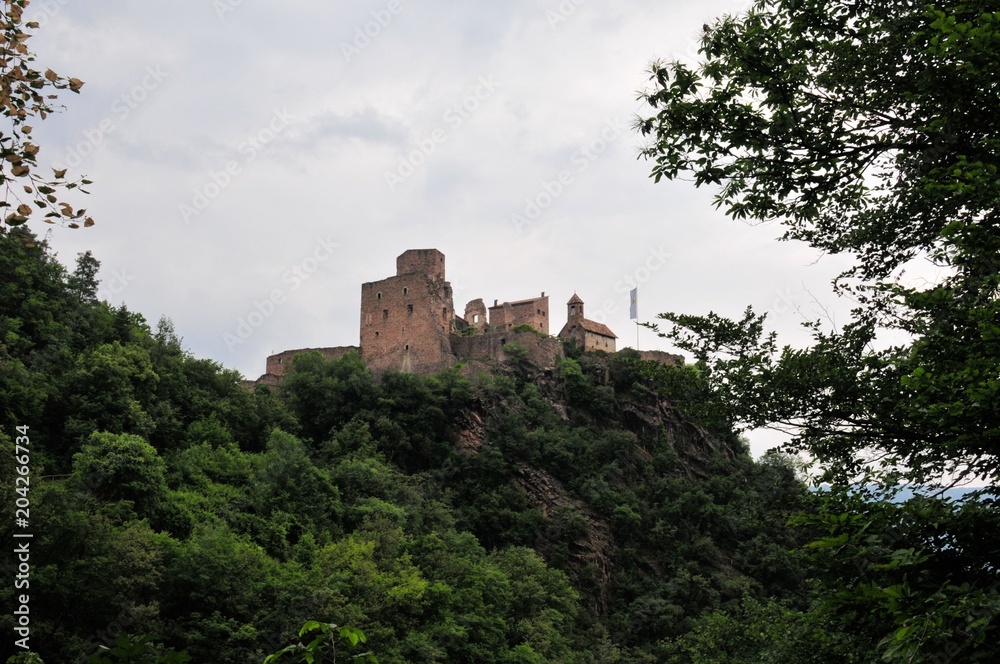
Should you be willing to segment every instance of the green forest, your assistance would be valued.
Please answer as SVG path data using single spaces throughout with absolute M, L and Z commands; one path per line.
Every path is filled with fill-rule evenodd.
M 811 321 L 811 346 L 782 346 L 762 313 L 748 308 L 742 319 L 664 311 L 653 328 L 691 358 L 675 366 L 642 360 L 634 351 L 584 353 L 570 343 L 554 368 L 536 366 L 512 343 L 503 363 L 486 369 L 459 365 L 435 375 L 372 374 L 357 353 L 336 360 L 301 354 L 278 387 L 243 388 L 241 374 L 189 353 L 167 314 L 154 326 L 137 312 L 99 300 L 100 258 L 86 251 L 64 266 L 35 231 L 36 213 L 67 227 L 92 226 L 94 220 L 59 199 L 88 182 L 38 178 L 29 120 L 51 112 L 45 88 L 79 91 L 82 82 L 35 68 L 21 20 L 22 1 L 6 2 L 2 102 L 14 132 L 1 134 L 3 187 L 25 191 L 27 203 L 7 198 L 0 240 L 0 485 L 9 518 L 5 518 L 0 659 L 9 663 L 448 662 L 490 663 L 995 662 L 1000 658 L 1000 523 L 996 487 L 1000 464 L 1000 12 L 986 2 L 766 0 L 703 27 L 698 64 L 654 62 L 636 126 L 654 181 L 686 178 L 717 190 L 715 204 L 736 221 L 774 222 L 789 240 L 855 261 L 833 284 L 855 308 L 837 327 Z M 790 444 L 755 461 L 741 433 L 762 426 L 791 431 Z M 936 281 L 902 279 L 913 260 L 939 267 Z M 962 483 L 981 487 L 958 498 L 946 489 Z
M 786 522 L 812 502 L 787 459 L 776 455 L 756 464 L 716 411 L 698 368 L 643 362 L 627 351 L 610 357 L 569 354 L 548 376 L 516 357 L 494 372 L 464 377 L 460 367 L 432 376 L 387 373 L 377 382 L 357 355 L 327 361 L 317 354 L 297 357 L 293 372 L 278 390 L 241 388 L 241 375 L 187 353 L 166 318 L 153 329 L 139 315 L 95 300 L 97 261 L 85 253 L 70 272 L 19 233 L 2 238 L 3 454 L 13 457 L 15 428 L 30 422 L 32 557 L 31 591 L 32 645 L 46 662 L 71 662 L 120 637 L 148 638 L 149 653 L 172 648 L 198 662 L 255 662 L 291 643 L 307 619 L 361 629 L 379 662 L 678 662 L 712 642 L 712 632 L 738 615 L 756 616 L 742 647 L 821 653 L 797 621 L 827 620 L 809 597 L 810 564 L 802 554 L 803 536 Z M 829 648 L 862 647 L 870 638 L 831 634 Z M 1 490 L 14 493 L 14 475 L 5 464 Z M 4 613 L 3 632 L 13 634 L 13 615 Z M 12 602 L 13 586 L 5 585 L 5 606 Z

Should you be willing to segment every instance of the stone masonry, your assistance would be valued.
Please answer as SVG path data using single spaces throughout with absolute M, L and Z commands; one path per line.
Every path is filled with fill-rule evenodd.
M 584 318 L 584 301 L 575 293 L 567 303 L 567 321 L 558 336 L 565 339 L 573 339 L 585 351 L 602 351 L 610 353 L 616 352 L 616 343 L 617 337 L 606 325 Z
M 396 275 L 361 285 L 360 346 L 290 350 L 267 357 L 265 374 L 256 381 L 245 381 L 246 386 L 278 384 L 295 355 L 316 351 L 327 357 L 342 357 L 349 351 L 358 350 L 369 369 L 378 374 L 388 370 L 426 374 L 442 370 L 462 361 L 502 361 L 505 356 L 504 347 L 508 341 L 517 342 L 538 366 L 551 367 L 563 351 L 558 339 L 574 339 L 585 350 L 615 352 L 617 337 L 606 325 L 584 318 L 584 302 L 575 293 L 567 304 L 567 321 L 557 338 L 549 337 L 549 299 L 543 291 L 539 297 L 501 303 L 497 299 L 488 309 L 481 297 L 468 302 L 461 317 L 455 313 L 452 286 L 446 279 L 445 255 L 437 249 L 410 249 L 396 258 Z M 514 332 L 522 324 L 538 331 Z
M 396 275 L 379 281 L 362 284 L 361 295 L 360 345 L 362 358 L 373 371 L 391 370 L 421 373 L 431 373 L 455 364 L 449 337 L 455 328 L 452 287 L 445 279 L 445 256 L 436 249 L 407 250 L 398 257 Z

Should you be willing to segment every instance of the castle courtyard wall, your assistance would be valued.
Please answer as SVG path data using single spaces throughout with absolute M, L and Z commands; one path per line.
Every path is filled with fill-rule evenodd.
M 527 359 L 543 370 L 554 368 L 558 359 L 564 357 L 562 342 L 554 337 L 542 336 L 530 331 L 517 332 L 507 331 L 480 335 L 464 336 L 452 335 L 451 342 L 454 354 L 458 361 L 489 360 L 499 364 L 510 358 L 505 351 L 506 345 L 514 343 L 525 349 Z
M 341 346 L 340 347 L 318 348 L 309 348 L 288 350 L 266 357 L 266 372 L 257 382 L 263 381 L 267 376 L 273 376 L 279 379 L 290 369 L 295 356 L 318 351 L 325 358 L 341 358 L 350 351 L 360 351 L 358 346 Z M 268 381 L 262 384 L 273 384 Z

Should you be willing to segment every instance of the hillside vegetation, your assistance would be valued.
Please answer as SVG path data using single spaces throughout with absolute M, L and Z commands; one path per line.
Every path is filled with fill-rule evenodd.
M 28 425 L 31 436 L 31 647 L 48 662 L 75 662 L 124 636 L 151 652 L 184 651 L 195 662 L 253 662 L 295 640 L 300 625 L 311 619 L 356 627 L 381 662 L 687 662 L 721 623 L 746 614 L 754 623 L 740 648 L 793 650 L 809 641 L 779 634 L 816 617 L 810 599 L 801 538 L 786 522 L 812 500 L 787 460 L 773 455 L 756 464 L 715 407 L 697 367 L 645 363 L 632 354 L 566 357 L 548 376 L 511 351 L 511 362 L 490 373 L 463 372 L 461 366 L 433 376 L 388 373 L 376 380 L 356 354 L 328 362 L 318 355 L 300 357 L 281 389 L 242 390 L 239 374 L 188 354 L 166 318 L 153 331 L 139 314 L 96 300 L 98 261 L 84 253 L 71 273 L 23 236 L 0 235 L 0 395 L 3 423 L 0 445 L 11 457 L 16 427 Z M 5 497 L 14 494 L 14 475 L 5 463 L 0 478 Z M 12 634 L 12 615 L 5 611 L 2 630 Z M 11 605 L 15 590 L 7 583 L 0 591 Z

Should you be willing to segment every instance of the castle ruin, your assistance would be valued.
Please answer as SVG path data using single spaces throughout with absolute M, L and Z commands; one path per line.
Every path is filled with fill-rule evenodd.
M 584 302 L 575 293 L 567 304 L 567 322 L 557 337 L 549 337 L 549 298 L 543 291 L 539 297 L 506 302 L 496 301 L 488 308 L 481 298 L 468 301 L 460 317 L 455 311 L 451 284 L 446 279 L 444 254 L 436 249 L 410 249 L 396 258 L 396 275 L 361 285 L 360 327 L 360 346 L 291 350 L 267 357 L 266 372 L 256 381 L 247 381 L 248 385 L 277 385 L 295 355 L 316 350 L 327 357 L 340 357 L 352 350 L 359 351 L 367 366 L 377 374 L 388 370 L 426 374 L 443 370 L 461 361 L 502 361 L 505 357 L 503 347 L 515 339 L 537 365 L 548 368 L 563 354 L 561 339 L 573 339 L 585 351 L 597 350 L 615 353 L 617 337 L 607 326 L 584 318 Z

